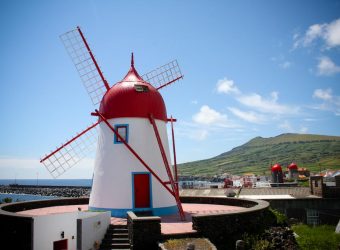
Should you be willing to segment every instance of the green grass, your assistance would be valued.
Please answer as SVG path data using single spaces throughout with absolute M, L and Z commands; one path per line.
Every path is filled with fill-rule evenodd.
M 335 234 L 335 227 L 328 225 L 324 225 L 312 227 L 305 225 L 295 225 L 291 227 L 298 236 L 297 241 L 302 250 L 337 250 L 340 243 L 340 234 Z
M 293 161 L 297 163 L 299 167 L 306 167 L 312 171 L 316 172 L 322 169 L 340 169 L 340 137 L 332 136 L 311 135 L 289 134 L 284 134 L 276 137 L 268 138 L 257 137 L 251 140 L 247 143 L 232 150 L 217 156 L 210 159 L 179 164 L 179 171 L 180 175 L 212 176 L 216 174 L 227 172 L 233 174 L 242 174 L 247 172 L 251 172 L 257 174 L 270 174 L 270 166 L 278 162 L 282 165 L 283 169 Z

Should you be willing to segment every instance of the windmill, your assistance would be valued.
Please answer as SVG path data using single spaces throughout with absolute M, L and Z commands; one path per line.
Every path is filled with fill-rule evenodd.
M 135 68 L 133 53 L 131 57 L 131 66 L 126 76 L 120 81 L 110 87 L 99 67 L 97 62 L 81 30 L 79 27 L 61 35 L 61 39 L 76 68 L 85 87 L 94 105 L 101 105 L 90 115 L 97 116 L 99 120 L 40 160 L 53 177 L 57 178 L 94 150 L 97 141 L 97 147 L 93 177 L 93 181 L 89 204 L 89 210 L 109 210 L 114 217 L 126 217 L 126 211 L 148 211 L 156 215 L 162 215 L 179 213 L 181 219 L 186 220 L 179 197 L 176 158 L 173 123 L 177 120 L 167 116 L 166 109 L 163 99 L 158 90 L 183 78 L 177 60 L 172 61 L 146 74 L 140 76 Z M 166 125 L 169 121 L 171 123 L 172 139 L 174 158 L 174 169 L 171 169 L 169 144 L 167 138 Z

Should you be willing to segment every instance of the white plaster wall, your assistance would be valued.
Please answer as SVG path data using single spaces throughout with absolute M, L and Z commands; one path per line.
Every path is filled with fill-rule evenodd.
M 110 223 L 111 214 L 108 210 L 108 212 L 81 212 L 80 211 L 78 220 L 81 220 L 81 230 L 82 234 L 81 239 L 81 249 L 84 250 L 93 250 L 95 249 L 94 244 L 96 241 L 100 244 L 105 235 L 105 234 Z
M 92 190 L 90 198 L 90 206 L 104 208 L 132 208 L 132 172 L 147 172 L 147 170 L 127 148 L 124 144 L 113 144 L 114 134 L 106 124 L 103 122 L 99 124 L 99 134 Z M 154 171 L 163 181 L 168 181 L 168 177 L 166 171 L 153 128 L 149 120 L 141 118 L 119 118 L 108 120 L 113 127 L 117 124 L 129 124 L 129 135 L 128 143 Z M 175 200 L 155 178 L 151 174 L 152 184 L 152 196 L 154 208 L 172 206 L 176 205 Z M 170 161 L 169 145 L 167 136 L 166 125 L 165 121 L 156 120 L 157 127 L 167 156 L 168 161 Z
M 72 213 L 54 214 L 34 217 L 33 242 L 34 250 L 53 250 L 53 242 L 65 239 L 68 239 L 68 250 L 75 250 L 76 248 L 77 225 L 76 221 L 78 216 L 78 212 L 74 212 Z M 64 238 L 61 238 L 61 232 L 64 231 Z M 74 236 L 74 239 L 71 237 Z

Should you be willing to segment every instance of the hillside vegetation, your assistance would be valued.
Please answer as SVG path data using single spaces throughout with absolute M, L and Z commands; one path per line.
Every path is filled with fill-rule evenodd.
M 280 163 L 284 170 L 291 162 L 295 162 L 300 167 L 305 167 L 315 172 L 326 169 L 340 169 L 340 137 L 336 136 L 311 135 L 305 134 L 283 134 L 278 136 L 269 138 L 256 137 L 245 144 L 215 157 L 209 159 L 185 163 L 179 165 L 179 171 L 180 175 L 211 176 L 225 172 L 235 174 L 240 174 L 249 172 L 259 174 L 269 174 L 270 166 L 276 163 Z

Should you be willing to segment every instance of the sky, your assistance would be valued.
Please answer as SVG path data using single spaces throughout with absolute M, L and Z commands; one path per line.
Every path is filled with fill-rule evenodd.
M 177 58 L 185 79 L 161 90 L 169 114 L 178 119 L 175 125 L 177 159 L 179 163 L 209 158 L 230 150 L 245 143 L 256 136 L 271 137 L 284 133 L 294 133 L 332 135 L 340 136 L 340 1 L 295 1 L 291 0 L 265 1 L 190 1 L 121 1 L 95 0 L 69 1 L 64 0 L 42 1 L 1 0 L 0 5 L 0 73 L 0 109 L 2 116 L 0 124 L 0 179 L 52 178 L 39 160 L 45 155 L 94 122 L 95 118 L 89 114 L 95 109 L 82 84 L 77 72 L 58 36 L 80 26 L 110 86 L 123 78 L 130 67 L 130 53 L 134 52 L 136 69 L 141 75 Z M 67 172 L 60 178 L 92 178 L 94 152 Z

